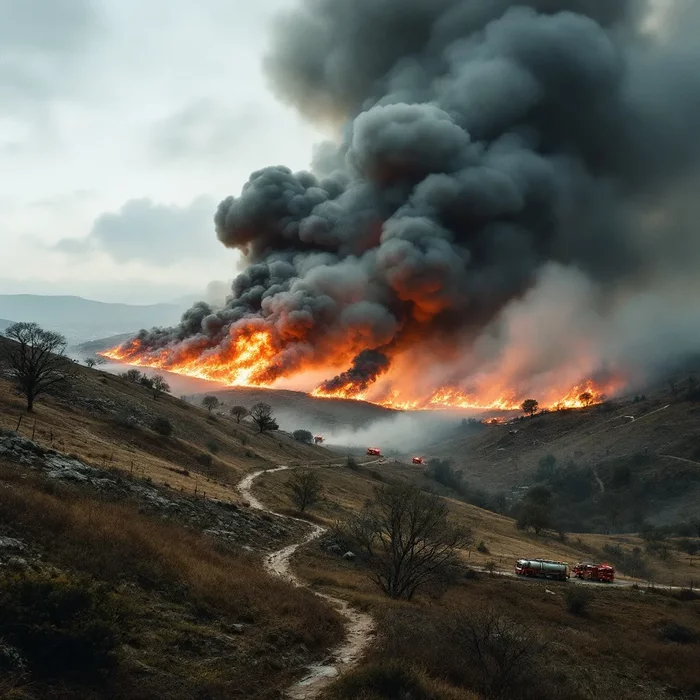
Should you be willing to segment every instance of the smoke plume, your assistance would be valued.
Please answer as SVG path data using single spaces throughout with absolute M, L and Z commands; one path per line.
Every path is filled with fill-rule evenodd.
M 321 391 L 375 392 L 375 399 L 429 396 L 441 387 L 496 396 L 500 390 L 521 393 L 608 369 L 647 370 L 648 348 L 638 357 L 619 334 L 641 335 L 632 310 L 649 298 L 648 310 L 662 309 L 670 280 L 693 279 L 700 252 L 695 224 L 700 112 L 700 57 L 688 24 L 700 25 L 692 5 L 677 5 L 654 24 L 645 0 L 307 0 L 279 20 L 265 67 L 276 93 L 309 119 L 338 125 L 343 137 L 317 147 L 312 172 L 294 172 L 280 164 L 253 172 L 239 196 L 222 200 L 215 216 L 216 233 L 222 245 L 242 251 L 249 266 L 235 279 L 225 308 L 215 310 L 202 302 L 185 314 L 179 327 L 146 331 L 120 349 L 121 357 L 225 380 L 264 384 L 310 369 L 351 367 L 322 386 Z M 654 334 L 655 314 L 637 312 L 648 344 L 664 344 L 674 333 L 673 311 L 664 317 L 664 339 Z M 676 348 L 679 352 L 700 340 L 683 322 Z M 255 347 L 259 365 L 237 359 L 247 347 Z

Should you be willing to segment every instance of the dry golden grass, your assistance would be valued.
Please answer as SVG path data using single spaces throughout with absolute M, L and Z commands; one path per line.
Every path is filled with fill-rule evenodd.
M 463 553 L 464 559 L 472 566 L 480 568 L 493 561 L 497 571 L 513 572 L 516 558 L 542 558 L 573 563 L 596 556 L 592 551 L 601 551 L 605 544 L 620 544 L 625 548 L 644 547 L 644 542 L 638 537 L 630 535 L 573 534 L 562 541 L 553 534 L 540 537 L 518 530 L 513 519 L 449 498 L 451 517 L 461 525 L 471 529 L 474 536 L 474 548 Z M 325 497 L 323 501 L 311 509 L 308 515 L 322 524 L 331 525 L 360 509 L 382 483 L 371 477 L 371 471 L 389 478 L 401 478 L 401 472 L 395 467 L 385 468 L 381 465 L 371 464 L 356 471 L 343 467 L 323 467 L 321 473 Z M 687 586 L 691 581 L 700 586 L 700 557 L 676 552 L 667 562 L 649 557 L 652 582 L 662 585 Z M 280 512 L 293 513 L 293 506 L 285 485 L 288 475 L 284 471 L 264 475 L 256 481 L 255 492 L 267 505 Z M 476 546 L 482 541 L 490 552 L 484 553 L 477 551 Z M 619 580 L 635 581 L 635 579 L 618 572 Z M 415 476 L 407 466 L 404 478 Z
M 0 469 L 0 527 L 27 542 L 42 554 L 44 561 L 65 570 L 87 574 L 119 591 L 130 608 L 128 639 L 110 688 L 94 696 L 122 698 L 264 697 L 286 686 L 303 663 L 318 656 L 342 637 L 340 616 L 306 590 L 293 588 L 265 573 L 256 558 L 234 551 L 205 536 L 140 514 L 134 505 L 99 502 L 87 492 L 46 482 L 10 468 Z M 231 625 L 245 623 L 245 633 L 231 636 Z M 93 697 L 69 690 L 65 697 Z M 43 691 L 35 696 L 29 687 L 29 697 L 44 697 Z
M 234 487 L 245 473 L 283 463 L 325 463 L 334 456 L 322 447 L 302 445 L 283 433 L 258 434 L 251 426 L 237 423 L 227 416 L 210 416 L 205 409 L 193 406 L 171 396 L 161 396 L 157 401 L 145 388 L 104 372 L 80 367 L 79 378 L 73 388 L 73 395 L 63 399 L 44 395 L 35 406 L 35 414 L 26 415 L 24 400 L 16 395 L 10 383 L 0 378 L 0 428 L 14 431 L 21 416 L 20 435 L 32 438 L 43 447 L 51 447 L 99 467 L 113 467 L 187 494 L 196 493 L 223 500 L 237 502 L 239 497 Z M 132 412 L 167 418 L 175 426 L 172 437 L 159 436 L 147 426 L 134 429 L 122 426 L 115 416 Z M 210 467 L 202 464 L 198 458 L 209 453 L 212 446 L 217 447 Z M 93 406 L 107 405 L 111 412 L 102 412 Z
M 543 667 L 539 674 L 555 686 L 560 685 L 567 698 L 591 700 L 601 694 L 623 700 L 655 700 L 675 695 L 694 697 L 700 690 L 700 669 L 696 662 L 700 647 L 696 644 L 677 644 L 662 640 L 661 632 L 664 626 L 673 623 L 700 633 L 700 600 L 683 601 L 667 593 L 651 593 L 634 589 L 586 588 L 592 597 L 586 616 L 578 617 L 568 613 L 563 595 L 572 585 L 553 582 L 518 581 L 483 575 L 450 588 L 443 597 L 424 596 L 410 604 L 388 600 L 370 583 L 360 565 L 323 553 L 315 548 L 300 553 L 295 560 L 296 571 L 318 589 L 350 600 L 352 604 L 371 612 L 379 621 L 379 647 L 367 658 L 367 664 L 388 664 L 397 659 L 402 659 L 443 684 L 449 677 L 439 670 L 444 659 L 456 668 L 469 663 L 463 651 L 442 642 L 443 632 L 431 628 L 441 620 L 447 630 L 460 615 L 473 616 L 492 609 L 547 644 L 547 650 L 536 659 Z M 329 693 L 328 700 L 345 699 L 341 689 Z M 426 698 L 447 699 L 451 695 L 435 691 L 435 695 L 425 694 Z M 453 692 L 466 690 L 455 680 Z M 382 646 L 390 642 L 391 652 L 382 653 Z M 541 698 L 559 697 L 542 692 Z M 391 697 L 371 694 L 367 698 Z

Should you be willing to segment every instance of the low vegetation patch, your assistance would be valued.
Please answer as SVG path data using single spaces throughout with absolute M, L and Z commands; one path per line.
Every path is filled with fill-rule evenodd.
M 0 578 L 0 642 L 0 658 L 11 658 L 10 651 L 27 670 L 17 678 L 25 698 L 59 697 L 63 700 L 108 697 L 120 700 L 162 696 L 178 700 L 201 698 L 261 697 L 284 688 L 303 664 L 317 658 L 342 637 L 342 622 L 336 613 L 308 591 L 291 587 L 265 574 L 258 560 L 208 536 L 139 513 L 135 505 L 97 501 L 82 490 L 22 475 L 18 470 L 0 471 L 0 527 L 4 532 L 22 533 L 22 539 L 44 555 L 41 560 L 60 571 L 56 576 L 42 573 Z M 83 684 L 88 675 L 102 681 L 119 679 L 106 690 L 85 692 Z M 145 676 L 138 668 L 149 668 Z

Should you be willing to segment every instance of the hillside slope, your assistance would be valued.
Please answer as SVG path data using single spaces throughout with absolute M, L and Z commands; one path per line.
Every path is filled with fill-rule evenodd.
M 633 488 L 645 491 L 637 494 L 644 502 L 640 517 L 660 523 L 691 517 L 696 513 L 700 487 L 700 404 L 687 399 L 687 394 L 660 393 L 642 400 L 627 399 L 591 408 L 542 414 L 506 425 L 466 426 L 446 441 L 426 446 L 425 453 L 429 458 L 448 458 L 455 467 L 462 470 L 468 482 L 490 491 L 519 491 L 533 484 L 543 458 L 551 460 L 559 475 L 580 481 L 576 495 L 581 501 L 594 495 L 618 493 L 621 500 L 630 495 Z
M 50 296 L 20 294 L 16 295 L 0 295 L 0 317 L 24 321 L 36 322 L 46 328 L 60 332 L 74 341 L 93 339 L 123 333 L 132 333 L 141 328 L 172 324 L 178 321 L 183 309 L 173 304 L 135 305 L 99 302 L 74 296 Z
M 331 436 L 337 432 L 352 429 L 359 429 L 375 421 L 400 414 L 400 412 L 362 401 L 335 399 L 315 398 L 304 392 L 258 388 L 237 387 L 223 390 L 214 390 L 208 393 L 215 395 L 228 407 L 238 404 L 248 406 L 261 401 L 270 404 L 276 412 L 281 425 L 287 429 L 307 429 L 315 433 L 320 432 Z M 202 394 L 189 397 L 195 404 L 201 402 Z
M 58 393 L 44 397 L 37 403 L 34 414 L 27 416 L 24 412 L 24 403 L 7 380 L 0 379 L 0 429 L 17 430 L 21 436 L 34 438 L 40 445 L 76 455 L 88 464 L 118 469 L 148 477 L 158 484 L 166 483 L 184 493 L 205 492 L 210 496 L 233 500 L 238 499 L 231 487 L 247 472 L 279 463 L 328 462 L 332 456 L 325 448 L 300 444 L 282 432 L 259 434 L 252 424 L 238 424 L 228 416 L 208 415 L 206 410 L 167 395 L 155 399 L 146 388 L 105 372 L 79 367 L 76 384 Z M 156 418 L 165 418 L 174 430 L 170 436 L 160 435 L 151 428 Z

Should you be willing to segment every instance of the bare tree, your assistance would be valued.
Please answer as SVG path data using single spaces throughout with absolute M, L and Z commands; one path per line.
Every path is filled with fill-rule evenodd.
M 153 392 L 153 396 L 156 401 L 162 393 L 170 393 L 171 389 L 168 383 L 162 375 L 154 375 L 152 378 L 152 383 L 151 388 Z
M 516 697 L 522 690 L 523 685 L 532 674 L 532 670 L 546 647 L 539 639 L 537 631 L 534 627 L 521 627 L 511 620 L 492 610 L 486 610 L 472 614 L 459 614 L 450 624 L 451 629 L 445 633 L 453 637 L 455 645 L 465 653 L 470 660 L 469 672 L 476 688 L 488 698 L 505 698 Z
M 127 372 L 120 373 L 120 377 L 130 382 L 137 383 L 142 383 L 144 375 L 137 369 L 132 368 L 126 371 Z
M 521 409 L 523 412 L 532 416 L 536 413 L 539 408 L 539 404 L 537 400 L 533 399 L 526 399 L 521 405 Z
M 304 512 L 306 508 L 314 505 L 320 500 L 322 492 L 322 486 L 321 481 L 317 472 L 309 470 L 295 470 L 287 481 L 286 485 L 294 504 L 300 512 Z
M 236 418 L 237 423 L 240 424 L 241 420 L 248 415 L 248 409 L 243 406 L 238 405 L 234 406 L 230 409 L 230 413 L 232 417 Z
M 206 395 L 202 400 L 202 405 L 211 413 L 212 410 L 216 408 L 220 405 L 219 399 L 215 396 L 211 395 Z
M 254 404 L 250 410 L 249 415 L 258 427 L 260 433 L 267 431 L 278 430 L 278 425 L 273 416 L 272 407 L 268 404 L 261 402 Z
M 92 369 L 93 368 L 97 365 L 97 361 L 94 357 L 90 357 L 85 360 L 85 362 L 86 366 Z
M 3 343 L 2 348 L 4 359 L 10 370 L 10 375 L 27 401 L 27 411 L 32 412 L 36 398 L 54 386 L 74 378 L 75 374 L 75 365 L 65 354 L 67 341 L 61 334 L 42 329 L 37 323 L 13 323 L 6 328 L 4 334 L 13 343 Z
M 412 484 L 405 483 L 376 489 L 374 500 L 367 505 L 362 513 L 349 522 L 348 533 L 369 569 L 371 578 L 390 598 L 410 600 L 419 589 L 443 577 L 451 565 L 456 564 L 456 550 L 469 544 L 472 539 L 471 532 L 453 526 L 448 519 L 447 503 L 437 495 L 426 493 Z

